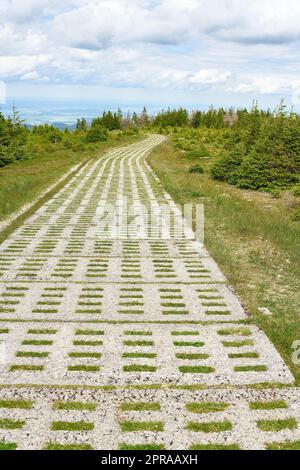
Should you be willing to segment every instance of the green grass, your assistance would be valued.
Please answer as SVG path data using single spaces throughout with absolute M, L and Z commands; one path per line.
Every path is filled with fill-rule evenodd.
M 215 370 L 214 368 L 206 366 L 179 366 L 178 368 L 180 372 L 185 373 L 204 374 L 208 374 L 214 372 Z
M 261 420 L 257 421 L 257 427 L 261 430 L 267 432 L 277 432 L 288 429 L 288 430 L 292 430 L 297 429 L 297 422 L 295 418 L 287 418 L 289 419 L 277 420 Z
M 159 177 L 164 187 L 178 204 L 205 202 L 205 243 L 210 252 L 240 297 L 245 308 L 250 314 L 250 319 L 264 330 L 296 377 L 296 384 L 300 385 L 300 366 L 292 362 L 292 343 L 300 338 L 300 325 L 298 315 L 300 304 L 300 261 L 299 252 L 300 224 L 291 220 L 295 206 L 295 202 L 290 194 L 286 192 L 276 199 L 265 193 L 242 190 L 212 179 L 209 175 L 209 166 L 224 152 L 222 131 L 199 129 L 196 143 L 204 142 L 211 158 L 201 162 L 205 170 L 205 175 L 189 174 L 190 162 L 181 151 L 174 149 L 172 138 L 167 142 L 155 148 L 148 158 L 149 163 Z M 190 142 L 191 138 L 188 130 L 182 129 L 174 138 L 182 137 Z M 271 316 L 263 315 L 258 309 L 262 307 L 267 307 L 272 312 Z M 199 188 L 204 199 L 200 199 Z
M 101 358 L 102 354 L 101 353 L 91 352 L 72 352 L 68 354 L 70 356 L 68 357 L 77 358 Z
M 175 292 L 177 293 L 181 293 L 181 289 L 171 288 L 160 288 L 159 291 L 165 293 L 172 293 L 170 292 L 175 293 Z
M 176 357 L 177 359 L 186 360 L 203 360 L 209 358 L 209 356 L 208 354 L 204 354 L 198 353 L 200 354 L 184 353 L 176 353 Z
M 32 401 L 22 400 L 0 400 L 0 408 L 19 409 L 25 409 L 27 410 L 32 408 L 33 403 Z
M 69 401 L 64 401 L 58 400 L 53 403 L 53 409 L 56 410 L 74 410 L 91 411 L 95 411 L 96 409 L 96 404 L 94 403 L 75 402 Z
M 49 353 L 47 352 L 40 352 L 22 351 L 17 351 L 16 353 L 16 357 L 25 357 L 40 358 L 44 358 L 49 356 Z
M 5 167 L 0 169 L 1 178 L 0 191 L 0 218 L 2 219 L 8 216 L 18 209 L 24 204 L 30 202 L 40 194 L 45 189 L 56 181 L 68 171 L 71 167 L 88 157 L 85 155 L 81 154 L 74 155 L 70 158 L 65 158 L 65 155 L 61 155 L 65 152 L 61 152 L 57 154 L 50 154 L 47 156 L 42 156 L 33 160 L 25 161 L 11 164 Z
M 264 365 L 249 365 L 247 366 L 238 366 L 234 367 L 234 371 L 237 372 L 263 372 L 268 370 L 268 367 Z
M 34 309 L 33 308 L 32 313 L 44 313 L 51 314 L 56 313 L 59 311 L 56 309 Z
M 181 310 L 167 310 L 169 311 L 163 310 L 162 313 L 164 315 L 188 315 L 189 313 L 189 311 L 185 310 L 187 311 Z
M 48 291 L 54 292 L 61 291 L 65 291 L 68 289 L 65 287 L 47 287 L 43 290 Z
M 222 402 L 194 402 L 196 403 L 191 402 L 186 404 L 186 407 L 189 412 L 200 414 L 212 413 L 221 412 L 225 410 L 230 406 L 228 403 Z
M 152 451 L 159 450 L 164 450 L 165 448 L 163 444 L 153 444 L 149 443 L 141 444 L 135 444 L 135 445 L 124 443 L 120 443 L 119 446 L 119 450 L 125 450 L 123 451 L 129 450 L 133 451 L 146 450 L 154 450 Z
M 279 401 L 268 401 L 264 402 L 260 401 L 256 402 L 251 402 L 248 407 L 252 410 L 267 410 L 284 409 L 288 409 L 288 406 L 286 402 L 282 400 L 277 400 Z
M 281 443 L 272 443 L 266 444 L 266 449 L 272 451 L 281 451 L 286 450 L 284 451 L 291 450 L 300 450 L 300 440 L 296 441 L 288 441 Z
M 83 314 L 100 314 L 101 312 L 101 310 L 95 309 L 84 309 L 86 310 L 80 309 L 76 309 L 76 313 Z
M 127 402 L 129 403 L 125 403 L 121 404 L 120 409 L 125 412 L 128 411 L 160 411 L 160 404 L 157 402 Z
M 96 366 L 80 365 L 76 365 L 72 366 L 68 366 L 68 371 L 73 372 L 92 372 L 92 373 L 101 371 L 100 370 L 100 366 Z
M 125 420 L 120 422 L 121 431 L 124 432 L 133 432 L 144 431 L 161 432 L 164 430 L 164 426 L 163 422 L 157 421 L 125 421 Z
M 224 311 L 220 311 L 214 310 L 210 311 L 206 310 L 205 313 L 205 314 L 209 316 L 210 315 L 224 315 L 224 316 L 232 314 L 230 310 Z
M 189 422 L 187 426 L 188 431 L 199 432 L 208 433 L 223 432 L 232 430 L 232 424 L 228 421 L 225 421 L 221 422 L 206 422 L 202 423 L 194 422 Z
M 55 451 L 80 451 L 93 450 L 92 446 L 91 446 L 87 444 L 76 444 L 78 443 L 70 444 L 62 444 L 54 442 L 50 442 L 45 446 L 44 450 Z
M 131 307 L 138 306 L 143 307 L 144 305 L 144 303 L 142 302 L 120 302 L 119 305 L 121 307 Z
M 3 418 L 5 419 L 0 419 L 0 429 L 8 429 L 6 430 L 20 429 L 24 426 L 25 422 L 25 421 L 9 419 L 7 418 Z
M 250 336 L 252 335 L 252 331 L 249 328 L 245 327 L 241 327 L 237 328 L 232 328 L 222 329 L 218 331 L 218 334 L 224 336 L 231 335 Z
M 195 336 L 199 335 L 199 332 L 195 331 L 181 330 L 183 331 L 177 331 L 171 332 L 171 335 L 176 336 Z
M 164 307 L 172 307 L 176 308 L 185 307 L 187 306 L 183 303 L 171 303 L 165 302 L 167 303 L 161 303 L 161 306 Z
M 75 335 L 82 335 L 93 336 L 104 335 L 104 331 L 102 330 L 93 330 L 85 329 L 87 330 L 77 329 L 75 333 Z
M 74 340 L 73 343 L 74 346 L 99 346 L 103 345 L 103 342 L 101 341 L 92 341 L 78 340 Z
M 123 371 L 126 372 L 155 372 L 157 369 L 157 367 L 153 366 L 145 365 L 134 364 L 130 365 L 127 365 L 123 366 Z
M 127 315 L 125 314 L 130 315 L 143 315 L 144 313 L 144 311 L 142 310 L 118 310 L 117 313 L 121 315 Z
M 124 335 L 135 336 L 151 336 L 152 334 L 152 332 L 148 331 L 129 330 L 126 330 L 124 333 Z
M 180 341 L 174 341 L 174 346 L 179 347 L 186 347 L 190 346 L 195 347 L 203 347 L 205 343 L 203 342 L 198 342 Z
M 43 346 L 51 346 L 53 343 L 53 341 L 49 340 L 24 340 L 22 343 L 22 345 Z
M 6 451 L 11 450 L 15 450 L 17 449 L 17 445 L 16 443 L 6 442 L 0 442 L 0 452 L 1 450 Z
M 87 422 L 83 421 L 72 422 L 66 421 L 53 421 L 51 425 L 51 430 L 54 431 L 90 431 L 94 429 L 94 423 Z
M 251 340 L 246 340 L 242 341 L 223 341 L 222 343 L 224 347 L 232 348 L 232 347 L 236 348 L 248 346 L 253 346 L 254 344 L 255 343 Z
M 18 365 L 13 365 L 10 367 L 10 371 L 12 372 L 23 371 L 42 371 L 44 368 L 44 366 L 40 365 L 31 365 L 25 364 L 21 365 L 17 364 Z
M 126 346 L 130 346 L 137 347 L 141 346 L 142 347 L 153 346 L 154 344 L 154 342 L 152 341 L 125 341 L 122 343 Z
M 157 354 L 153 353 L 134 353 L 126 352 L 122 354 L 122 358 L 153 358 L 157 357 Z
M 121 288 L 120 290 L 124 292 L 126 291 L 127 292 L 143 292 L 143 289 L 141 288 Z
M 232 359 L 247 358 L 259 358 L 259 354 L 255 352 L 246 352 L 244 353 L 230 353 L 228 354 L 228 358 Z
M 104 151 L 112 147 L 136 141 L 140 137 L 134 136 L 119 136 L 111 132 L 108 142 L 103 143 L 91 144 L 87 146 L 84 151 L 80 150 L 76 151 L 63 148 L 59 145 L 44 144 L 40 139 L 37 143 L 31 136 L 35 146 L 38 146 L 38 157 L 23 161 L 12 163 L 0 169 L 0 220 L 10 216 L 14 212 L 20 209 L 24 204 L 32 202 L 36 198 L 46 189 L 57 181 L 62 177 L 74 166 L 85 161 L 90 158 L 96 158 L 100 152 Z M 2 232 L 1 237 L 1 241 L 26 218 L 26 215 L 19 218 L 9 229 Z M 46 201 L 44 197 L 37 207 Z M 31 212 L 37 208 L 33 208 Z

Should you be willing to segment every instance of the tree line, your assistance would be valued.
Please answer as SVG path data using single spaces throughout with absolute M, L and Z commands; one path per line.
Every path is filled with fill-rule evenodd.
M 274 192 L 297 185 L 300 180 L 300 116 L 292 111 L 287 112 L 283 100 L 274 112 L 261 112 L 255 102 L 250 112 L 238 112 L 231 130 L 225 137 L 225 151 L 212 167 L 211 174 L 215 179 L 227 182 L 244 189 L 262 190 Z
M 227 182 L 240 188 L 270 190 L 286 188 L 299 183 L 300 167 L 300 116 L 292 111 L 287 111 L 283 100 L 275 110 L 261 110 L 255 102 L 250 110 L 244 109 L 237 110 L 212 107 L 205 111 L 197 110 L 190 113 L 184 108 L 162 110 L 154 115 L 149 115 L 145 106 L 141 113 L 131 113 L 123 114 L 120 109 L 116 112 L 104 111 L 101 116 L 94 118 L 90 123 L 84 118 L 78 119 L 74 131 L 67 129 L 61 130 L 51 124 L 36 125 L 29 129 L 14 107 L 10 118 L 0 113 L 0 167 L 16 161 L 36 156 L 41 152 L 50 152 L 58 146 L 76 151 L 84 150 L 84 146 L 99 142 L 107 141 L 111 132 L 137 133 L 140 129 L 148 131 L 169 134 L 175 133 L 180 129 L 195 129 L 207 128 L 216 129 L 224 142 L 224 151 L 211 167 L 212 178 Z

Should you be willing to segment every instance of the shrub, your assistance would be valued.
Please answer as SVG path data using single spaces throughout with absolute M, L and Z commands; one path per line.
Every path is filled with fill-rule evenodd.
M 295 185 L 292 189 L 292 192 L 295 197 L 300 197 L 300 184 Z
M 129 136 L 136 135 L 139 133 L 139 129 L 137 128 L 130 127 L 128 128 L 127 129 L 123 131 L 123 135 Z
M 197 150 L 192 150 L 188 152 L 187 151 L 186 157 L 189 159 L 194 159 L 209 158 L 209 152 L 205 149 L 201 149 Z
M 277 188 L 287 188 L 299 182 L 300 166 L 300 118 L 296 116 L 287 116 L 283 115 L 263 117 L 256 111 L 243 117 L 231 137 L 226 142 L 227 153 L 217 160 L 211 169 L 212 176 L 216 179 L 230 183 L 244 189 L 263 190 L 271 191 Z
M 195 173 L 202 174 L 204 173 L 204 169 L 199 165 L 196 165 L 194 166 L 189 169 L 189 173 Z
M 64 148 L 67 149 L 71 149 L 72 147 L 72 143 L 70 139 L 65 139 L 63 143 Z
M 236 152 L 229 153 L 224 155 L 217 160 L 211 168 L 211 173 L 214 178 L 221 181 L 225 181 L 232 184 L 237 184 L 239 177 L 239 169 L 242 162 L 245 151 L 242 144 L 236 147 Z
M 0 146 L 0 167 L 2 167 L 10 163 L 12 163 L 19 160 L 24 160 L 29 158 L 29 155 L 25 149 L 24 146 L 12 144 L 8 145 L 10 146 Z
M 58 129 L 56 128 L 54 128 L 49 131 L 48 136 L 47 135 L 49 141 L 53 144 L 54 144 L 58 143 L 62 141 L 63 136 L 62 132 Z
M 74 153 L 79 152 L 83 152 L 85 149 L 85 145 L 82 143 L 76 143 L 72 145 L 72 150 Z
M 298 207 L 294 210 L 292 217 L 292 220 L 296 222 L 300 221 L 300 206 Z
M 95 125 L 89 129 L 86 136 L 86 142 L 91 143 L 99 142 L 103 142 L 108 140 L 108 134 L 107 130 L 104 127 Z

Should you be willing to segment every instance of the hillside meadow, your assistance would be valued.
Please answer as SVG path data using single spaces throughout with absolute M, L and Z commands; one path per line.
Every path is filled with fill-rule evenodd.
M 300 339 L 299 309 L 300 305 L 300 224 L 296 216 L 299 206 L 299 196 L 295 190 L 286 187 L 279 191 L 262 191 L 243 189 L 213 178 L 212 169 L 229 154 L 226 146 L 230 130 L 201 127 L 197 129 L 184 128 L 168 131 L 168 141 L 154 150 L 149 157 L 149 163 L 161 180 L 165 188 L 179 205 L 189 202 L 205 204 L 205 243 L 211 254 L 219 265 L 238 294 L 249 315 L 249 320 L 254 321 L 264 330 L 280 352 L 300 383 L 300 366 L 292 363 L 293 343 Z

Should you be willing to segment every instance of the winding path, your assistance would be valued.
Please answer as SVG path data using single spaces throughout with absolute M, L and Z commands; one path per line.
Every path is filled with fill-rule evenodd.
M 181 449 L 227 446 L 249 449 L 265 449 L 269 444 L 300 441 L 299 388 L 275 389 L 274 384 L 292 385 L 294 379 L 278 353 L 263 332 L 249 323 L 243 308 L 216 264 L 199 242 L 192 239 L 188 225 L 180 220 L 178 209 L 146 162 L 146 155 L 165 138 L 159 136 L 151 136 L 141 142 L 109 151 L 98 160 L 89 162 L 71 181 L 12 234 L 0 248 L 0 448 L 38 449 L 47 448 L 80 448 L 113 449 L 138 447 Z M 272 388 L 260 390 L 248 386 L 261 383 L 273 384 Z M 126 204 L 130 209 L 128 218 L 124 221 L 120 216 Z M 168 218 L 172 221 L 169 237 L 165 236 Z M 167 209 L 162 217 L 156 217 L 159 207 Z M 278 421 L 282 430 L 274 431 Z

